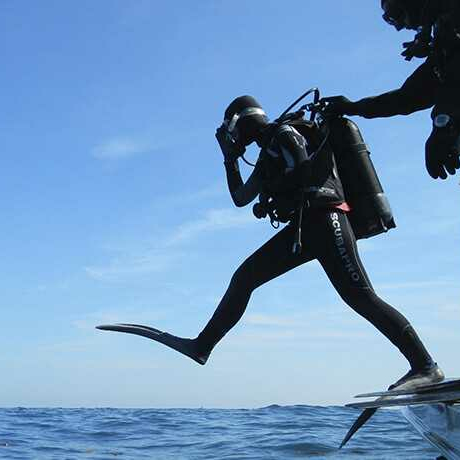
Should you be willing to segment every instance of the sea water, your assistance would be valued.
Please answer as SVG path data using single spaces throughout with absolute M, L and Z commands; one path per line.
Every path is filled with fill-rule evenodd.
M 370 460 L 378 459 L 435 460 L 439 454 L 414 432 L 397 410 L 380 410 L 355 436 L 342 450 L 338 450 L 339 443 L 360 411 L 339 407 L 293 406 L 288 407 L 270 406 L 257 409 L 128 409 L 103 408 L 93 409 L 20 408 L 0 409 L 0 459 L 35 460 L 71 460 L 75 459 L 114 460 L 263 460 L 267 459 L 286 460 L 309 458 L 317 459 Z

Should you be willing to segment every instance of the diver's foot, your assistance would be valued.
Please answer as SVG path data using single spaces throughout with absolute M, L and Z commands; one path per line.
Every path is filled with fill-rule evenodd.
M 197 343 L 197 339 L 192 339 L 189 341 L 193 343 L 192 347 L 194 356 L 189 356 L 197 362 L 202 365 L 205 365 L 211 353 L 211 351 L 205 351 L 201 350 Z
M 113 324 L 96 326 L 96 328 L 101 330 L 121 332 L 142 336 L 163 344 L 192 359 L 203 366 L 206 363 L 210 355 L 212 348 L 203 346 L 197 339 L 182 338 L 145 325 L 120 323 L 118 324 Z
M 410 390 L 414 388 L 438 383 L 444 380 L 445 376 L 443 372 L 437 364 L 434 363 L 418 370 L 411 370 L 399 380 L 389 387 L 389 390 Z
M 163 333 L 163 343 L 167 345 L 192 359 L 198 363 L 202 365 L 206 364 L 211 352 L 206 352 L 201 349 L 196 339 L 191 339 L 178 337 L 167 333 Z
M 213 349 L 203 345 L 199 339 L 200 338 L 195 338 L 193 339 L 189 339 L 191 344 L 191 348 L 193 351 L 194 356 L 189 356 L 193 359 L 200 364 L 205 365 Z

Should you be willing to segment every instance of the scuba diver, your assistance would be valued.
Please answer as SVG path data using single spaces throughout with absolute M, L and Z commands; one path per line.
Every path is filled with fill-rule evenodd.
M 433 107 L 432 114 L 433 126 L 431 134 L 426 142 L 425 151 L 426 169 L 432 178 L 446 179 L 449 174 L 454 175 L 460 164 L 460 2 L 456 0 L 381 0 L 381 6 L 384 12 L 383 19 L 399 31 L 403 29 L 418 30 L 414 40 L 403 44 L 404 50 L 402 54 L 408 61 L 415 57 L 427 59 L 419 66 L 400 88 L 374 97 L 369 97 L 353 102 L 342 95 L 323 99 L 328 103 L 327 113 L 337 115 L 357 115 L 367 118 L 386 117 L 408 114 Z
M 187 356 L 202 365 L 206 363 L 214 347 L 241 319 L 255 289 L 298 266 L 315 259 L 319 261 L 332 284 L 345 303 L 372 324 L 398 348 L 410 364 L 410 371 L 392 386 L 401 388 L 438 382 L 444 379 L 444 374 L 433 360 L 408 320 L 394 308 L 377 296 L 359 257 L 355 235 L 347 215 L 352 211 L 346 200 L 333 152 L 322 126 L 314 121 L 296 120 L 288 116 L 270 123 L 261 105 L 252 96 L 242 96 L 235 99 L 226 109 L 223 124 L 217 129 L 216 136 L 223 154 L 229 192 L 236 207 L 247 206 L 259 196 L 259 201 L 252 210 L 257 218 L 269 216 L 273 224 L 277 222 L 288 223 L 281 230 L 245 260 L 233 274 L 227 290 L 210 320 L 195 339 L 178 337 L 147 326 L 132 324 L 99 325 L 98 329 L 124 332 L 144 336 L 159 342 Z M 262 148 L 254 169 L 246 181 L 241 178 L 238 159 L 244 155 L 246 147 L 254 142 Z

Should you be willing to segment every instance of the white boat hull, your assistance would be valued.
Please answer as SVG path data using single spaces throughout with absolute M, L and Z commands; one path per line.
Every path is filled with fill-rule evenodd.
M 447 405 L 442 403 L 434 404 L 407 406 L 401 408 L 401 412 L 408 421 L 420 434 L 425 439 L 441 452 L 444 457 L 449 460 L 460 460 L 460 405 Z

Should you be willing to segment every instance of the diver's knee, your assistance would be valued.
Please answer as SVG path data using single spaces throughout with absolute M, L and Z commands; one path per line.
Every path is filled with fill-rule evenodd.
M 340 290 L 339 294 L 343 301 L 353 308 L 359 308 L 368 305 L 374 301 L 377 296 L 371 288 L 367 287 L 354 287 Z
M 249 263 L 246 261 L 235 271 L 231 279 L 230 286 L 235 289 L 248 291 L 251 292 L 256 288 L 254 281 L 253 283 L 252 271 Z

